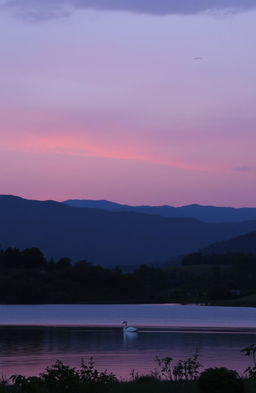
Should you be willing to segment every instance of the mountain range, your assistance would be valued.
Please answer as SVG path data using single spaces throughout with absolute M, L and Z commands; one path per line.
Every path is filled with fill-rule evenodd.
M 3 248 L 10 246 L 22 249 L 29 247 L 39 247 L 47 257 L 59 258 L 66 256 L 71 258 L 75 261 L 83 259 L 106 266 L 132 266 L 145 263 L 162 263 L 181 255 L 197 251 L 213 243 L 229 239 L 249 232 L 256 231 L 256 220 L 242 222 L 220 223 L 206 223 L 193 218 L 171 218 L 158 215 L 127 211 L 110 211 L 94 208 L 80 208 L 72 207 L 62 203 L 53 201 L 33 201 L 14 196 L 0 195 L 0 242 Z
M 256 208 L 235 208 L 227 207 L 205 206 L 195 204 L 179 207 L 175 207 L 166 205 L 162 206 L 133 206 L 121 204 L 104 200 L 67 200 L 62 203 L 70 206 L 80 208 L 99 208 L 107 211 L 118 212 L 125 211 L 143 213 L 155 215 L 159 215 L 165 217 L 181 217 L 186 218 L 188 217 L 211 223 L 232 222 L 240 222 L 250 220 L 256 220 Z

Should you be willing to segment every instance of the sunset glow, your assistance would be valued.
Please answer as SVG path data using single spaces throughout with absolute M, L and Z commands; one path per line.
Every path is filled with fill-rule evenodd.
M 181 0 L 179 9 L 172 8 L 172 0 L 164 7 L 154 7 L 152 2 L 139 1 L 133 6 L 122 0 L 118 8 L 112 0 L 106 10 L 101 1 L 83 1 L 79 7 L 75 1 L 42 2 L 34 1 L 1 1 L 0 26 L 1 65 L 0 84 L 0 181 L 2 194 L 14 194 L 30 198 L 63 200 L 68 198 L 105 199 L 132 204 L 161 204 L 180 205 L 194 203 L 237 206 L 255 206 L 256 176 L 255 148 L 256 144 L 256 93 L 255 89 L 256 75 L 255 33 L 256 7 L 249 1 L 242 7 L 234 0 L 229 8 L 218 6 L 213 10 L 198 3 L 198 9 L 192 9 Z

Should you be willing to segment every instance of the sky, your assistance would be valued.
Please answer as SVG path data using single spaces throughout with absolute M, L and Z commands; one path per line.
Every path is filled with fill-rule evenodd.
M 240 207 L 255 207 L 256 183 L 256 54 L 255 47 L 256 25 L 256 5 L 255 0 L 78 0 L 0 0 L 0 194 L 13 194 L 32 199 L 106 199 L 123 203 L 179 206 L 194 203 Z

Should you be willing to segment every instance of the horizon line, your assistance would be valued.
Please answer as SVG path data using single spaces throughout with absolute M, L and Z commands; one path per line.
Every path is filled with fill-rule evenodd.
M 27 197 L 13 194 L 6 193 L 8 194 L 0 194 L 0 197 L 11 197 L 18 198 L 30 201 L 45 202 L 54 202 L 64 204 L 69 201 L 80 201 L 101 202 L 105 202 L 114 204 L 122 206 L 135 207 L 133 208 L 140 207 L 168 207 L 176 209 L 184 207 L 198 206 L 201 207 L 208 207 L 228 209 L 232 209 L 236 210 L 243 209 L 256 209 L 256 206 L 254 207 L 243 206 L 239 207 L 218 205 L 206 204 L 202 204 L 195 202 L 187 204 L 179 205 L 172 205 L 167 203 L 158 205 L 150 204 L 132 204 L 114 201 L 106 199 L 102 199 L 80 198 L 69 198 L 64 200 L 52 199 L 53 198 L 47 199 L 36 199 L 31 197 Z

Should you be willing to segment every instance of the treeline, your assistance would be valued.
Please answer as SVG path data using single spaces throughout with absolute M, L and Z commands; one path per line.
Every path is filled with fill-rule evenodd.
M 250 254 L 236 253 L 212 254 L 205 254 L 198 252 L 185 256 L 182 260 L 182 265 L 186 266 L 197 265 L 217 265 L 221 266 L 229 265 L 235 267 L 239 267 L 251 269 L 256 269 L 256 255 Z
M 182 260 L 182 265 L 190 274 L 196 284 L 192 292 L 196 297 L 205 299 L 209 303 L 220 300 L 229 300 L 246 297 L 252 297 L 240 305 L 249 305 L 256 306 L 256 297 L 251 296 L 256 294 L 256 255 L 243 253 L 236 253 L 214 254 L 209 255 L 198 252 L 185 256 Z M 203 288 L 206 283 L 208 289 L 203 289 Z M 205 281 L 205 284 L 204 284 L 201 280 Z
M 128 273 L 123 272 L 120 268 L 108 269 L 98 265 L 94 265 L 84 260 L 74 263 L 68 258 L 62 258 L 56 261 L 47 259 L 38 248 L 32 248 L 21 251 L 15 248 L 9 248 L 0 252 L 0 304 L 9 304 L 76 303 L 133 303 L 192 302 L 209 303 L 219 300 L 226 300 L 256 294 L 256 257 L 244 254 L 232 254 L 205 256 L 197 253 L 183 258 L 181 266 L 162 268 L 142 265 L 132 272 Z
M 74 263 L 68 258 L 62 258 L 56 261 L 46 259 L 40 250 L 36 248 L 26 249 L 23 252 L 15 248 L 9 248 L 0 252 L 0 303 L 4 304 L 17 303 L 73 303 L 122 302 L 161 301 L 161 294 L 162 288 L 167 288 L 169 284 L 165 272 L 160 269 L 142 266 L 132 273 L 123 273 L 120 268 L 110 269 L 104 268 L 98 265 L 94 265 L 84 260 Z

